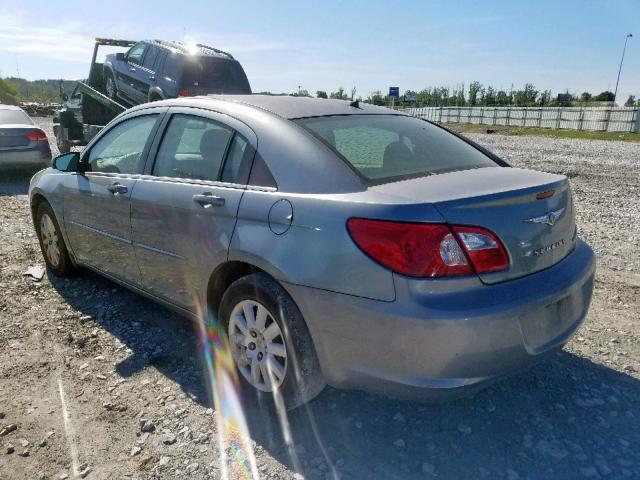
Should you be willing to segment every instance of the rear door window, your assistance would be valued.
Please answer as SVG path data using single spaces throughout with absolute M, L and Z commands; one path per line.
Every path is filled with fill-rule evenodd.
M 241 174 L 241 168 L 249 164 L 255 153 L 253 148 L 243 136 L 238 133 L 236 133 L 229 148 L 223 169 L 221 180 L 228 183 L 244 183 L 246 176 Z
M 231 128 L 213 120 L 197 116 L 181 114 L 174 114 L 171 119 L 158 150 L 153 170 L 155 176 L 215 181 L 219 179 L 220 169 L 228 147 L 233 132 Z
M 158 57 L 159 49 L 154 46 L 149 46 L 147 52 L 144 57 L 143 66 L 149 70 L 155 71 L 155 64 Z

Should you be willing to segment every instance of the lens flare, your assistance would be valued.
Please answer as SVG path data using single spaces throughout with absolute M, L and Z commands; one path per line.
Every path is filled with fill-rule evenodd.
M 199 325 L 202 349 L 207 371 L 207 379 L 213 399 L 217 421 L 218 444 L 220 457 L 221 479 L 226 480 L 230 478 L 237 479 L 258 479 L 259 477 L 251 440 L 249 436 L 246 420 L 238 394 L 238 380 L 229 345 L 225 335 L 221 331 L 217 318 L 211 314 L 207 315 L 201 312 Z

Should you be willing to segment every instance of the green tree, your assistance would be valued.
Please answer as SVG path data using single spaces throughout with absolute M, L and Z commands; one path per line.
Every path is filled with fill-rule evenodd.
M 496 104 L 502 106 L 506 106 L 511 104 L 511 96 L 507 94 L 504 90 L 501 90 L 497 92 L 496 97 Z
M 591 101 L 592 97 L 592 94 L 588 92 L 583 92 L 580 97 L 581 99 L 581 101 L 586 102 L 584 103 Z
M 338 91 L 337 92 L 333 92 L 330 94 L 330 98 L 335 99 L 345 100 L 349 99 L 345 92 L 343 87 L 339 87 Z
M 470 83 L 469 88 L 469 102 L 468 100 L 469 105 L 474 106 L 478 104 L 478 95 L 481 89 L 482 89 L 482 85 L 478 81 L 474 81 Z
M 0 78 L 0 103 L 13 105 L 17 105 L 20 101 L 20 97 L 19 90 L 16 85 L 9 81 L 4 79 Z
M 614 96 L 613 92 L 608 91 L 604 91 L 597 95 L 597 96 L 593 97 L 593 100 L 598 101 L 608 102 L 612 102 L 614 100 Z
M 636 105 L 636 100 L 634 95 L 629 95 L 628 99 L 627 100 L 624 105 L 626 107 L 632 107 Z
M 538 105 L 541 106 L 549 106 L 551 102 L 551 96 L 552 94 L 550 90 L 546 90 L 541 93 L 539 98 L 538 99 Z
M 494 88 L 490 86 L 488 86 L 484 92 L 484 94 L 482 100 L 482 105 L 487 106 L 492 106 L 496 105 L 496 92 Z
M 523 90 L 519 90 L 514 93 L 514 97 L 513 102 L 518 106 L 532 106 L 536 104 L 536 100 L 539 92 L 535 88 L 533 84 L 526 83 Z
M 317 98 L 321 98 L 326 99 L 328 98 L 326 91 L 317 91 L 316 94 Z

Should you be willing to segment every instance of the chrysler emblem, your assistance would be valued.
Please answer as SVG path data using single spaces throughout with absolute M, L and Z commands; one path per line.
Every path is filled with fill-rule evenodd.
M 541 216 L 523 220 L 523 222 L 528 223 L 546 224 L 552 227 L 561 216 L 565 210 L 565 207 L 557 210 L 551 211 Z

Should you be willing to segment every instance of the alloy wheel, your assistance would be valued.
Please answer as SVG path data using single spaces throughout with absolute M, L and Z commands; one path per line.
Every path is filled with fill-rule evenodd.
M 267 308 L 259 302 L 252 300 L 243 300 L 236 305 L 232 311 L 229 322 L 228 335 L 231 345 L 232 354 L 237 367 L 244 378 L 255 388 L 264 392 L 271 392 L 278 389 L 283 383 L 287 370 L 287 349 L 282 330 Z
M 41 239 L 45 253 L 49 261 L 54 268 L 59 266 L 60 260 L 60 247 L 55 225 L 49 215 L 46 213 L 42 215 L 41 220 L 40 231 Z

